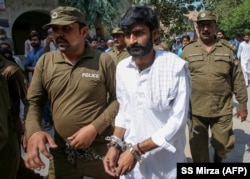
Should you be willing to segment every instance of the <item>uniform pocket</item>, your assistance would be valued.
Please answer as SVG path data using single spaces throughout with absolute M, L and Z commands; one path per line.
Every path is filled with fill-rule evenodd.
M 231 66 L 231 62 L 230 57 L 228 54 L 215 54 L 214 57 L 214 63 L 215 61 L 214 69 L 216 72 L 222 74 L 222 75 L 225 74 L 225 75 L 230 73 Z
M 205 61 L 204 62 L 204 58 L 202 54 L 192 54 L 188 57 L 189 67 L 190 71 L 192 72 L 196 72 L 200 70 L 203 70 Z

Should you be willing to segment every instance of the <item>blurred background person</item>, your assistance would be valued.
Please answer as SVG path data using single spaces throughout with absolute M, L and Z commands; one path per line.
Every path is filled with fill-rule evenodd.
M 224 30 L 220 29 L 217 31 L 216 37 L 217 35 L 217 38 L 221 39 L 225 39 L 226 41 L 226 34 Z
M 26 59 L 28 52 L 29 54 L 29 50 L 30 52 L 33 48 L 31 44 L 31 42 L 30 37 L 34 35 L 35 34 L 39 34 L 39 33 L 35 28 L 31 28 L 29 31 L 28 39 L 26 41 L 25 39 L 24 46 L 24 56 Z M 41 40 L 41 44 L 43 47 L 43 40 Z
M 7 35 L 6 30 L 2 27 L 0 25 L 0 43 L 4 43 L 2 42 L 8 43 L 13 51 L 14 53 L 14 44 L 12 38 L 9 38 Z
M 53 32 L 52 28 L 49 28 L 47 31 L 47 36 L 45 40 L 44 41 L 44 53 L 47 52 L 53 51 L 57 50 L 57 48 L 53 40 Z
M 182 54 L 182 48 L 190 42 L 190 36 L 188 35 L 183 35 L 181 39 L 182 47 L 179 48 L 177 52 L 177 56 L 178 54 L 179 58 Z
M 114 28 L 111 33 L 112 39 L 113 37 L 114 44 L 114 48 L 111 49 L 108 53 L 112 58 L 114 61 L 116 65 L 122 60 L 125 58 L 130 56 L 126 48 L 125 38 L 124 33 L 120 28 Z
M 105 52 L 109 52 L 114 46 L 114 42 L 113 39 L 109 39 L 107 42 L 108 50 L 107 48 Z
M 250 37 L 250 33 L 249 35 L 248 33 L 244 35 L 243 40 L 239 45 L 238 51 L 237 54 L 237 58 L 240 60 L 243 74 L 245 81 L 246 86 L 250 85 L 249 84 L 250 67 L 250 41 L 249 43 Z

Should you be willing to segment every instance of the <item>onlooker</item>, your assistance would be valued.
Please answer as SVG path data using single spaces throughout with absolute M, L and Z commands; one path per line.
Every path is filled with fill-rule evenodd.
M 24 57 L 27 58 L 27 54 L 31 51 L 33 50 L 33 48 L 31 44 L 30 37 L 34 35 L 35 34 L 39 34 L 39 33 L 35 28 L 31 28 L 29 31 L 29 36 L 27 40 L 25 40 L 24 45 Z M 43 44 L 43 40 L 41 40 L 41 46 L 45 46 Z
M 181 40 L 179 39 L 175 39 L 172 45 L 171 50 L 173 53 L 177 54 L 178 50 L 178 49 L 182 47 Z
M 0 65 L 1 63 L 0 69 L 0 73 L 4 76 L 8 83 L 8 87 L 11 101 L 10 106 L 11 114 L 15 123 L 16 133 L 17 131 L 19 141 L 21 140 L 22 132 L 22 127 L 21 122 L 19 117 L 20 111 L 20 100 L 22 100 L 23 104 L 26 104 L 26 88 L 24 83 L 25 79 L 25 75 L 22 69 L 15 63 L 4 58 L 0 56 Z
M 95 49 L 97 49 L 98 45 L 98 43 L 97 39 L 93 38 L 90 44 L 91 47 Z
M 127 57 L 130 56 L 126 48 L 125 37 L 124 32 L 119 28 L 114 28 L 111 33 L 111 35 L 114 41 L 114 48 L 109 51 L 108 53 L 112 58 L 114 61 L 116 65 L 122 60 Z
M 14 46 L 13 41 L 11 38 L 7 37 L 7 35 L 6 30 L 2 27 L 0 25 L 0 43 L 3 43 L 4 42 L 9 44 L 12 50 L 13 50 L 14 50 Z M 15 51 L 11 52 L 13 53 Z
M 109 52 L 114 46 L 114 41 L 111 39 L 110 38 L 107 42 L 107 47 L 108 47 L 105 51 L 105 52 Z
M 233 39 L 229 41 L 234 47 L 235 51 L 235 56 L 237 59 L 237 54 L 239 46 L 239 44 L 240 44 L 242 40 L 240 35 L 236 35 L 234 39 L 233 37 Z
M 233 49 L 228 42 L 223 39 L 217 39 L 215 35 L 218 26 L 216 20 L 216 16 L 209 11 L 198 13 L 197 22 L 197 28 L 199 35 L 198 40 L 190 43 L 183 48 L 182 58 L 188 61 L 191 74 L 192 86 L 191 97 L 193 132 L 190 133 L 190 146 L 193 162 L 209 162 L 209 130 L 211 130 L 211 145 L 214 149 L 214 158 L 213 162 L 219 163 L 226 158 L 226 154 L 234 148 L 235 138 L 233 131 L 233 123 L 232 119 L 233 107 L 233 96 L 234 94 L 239 104 L 237 111 L 237 116 L 240 117 L 242 122 L 246 120 L 248 112 L 247 111 L 247 102 L 248 98 L 246 86 L 244 84 L 244 80 L 240 65 L 236 65 L 234 62 L 234 54 Z
M 154 49 L 157 50 L 169 51 L 169 49 L 168 44 L 160 40 L 160 38 L 156 38 L 158 39 L 154 40 Z
M 186 158 L 184 153 L 186 137 L 185 134 L 186 123 L 188 118 L 190 89 L 190 78 L 187 63 L 175 54 L 164 51 L 154 51 L 153 46 L 153 42 L 158 33 L 159 24 L 156 13 L 151 9 L 145 6 L 136 6 L 128 9 L 120 22 L 120 26 L 125 34 L 125 41 L 128 51 L 131 56 L 118 63 L 116 72 L 117 92 L 117 98 L 120 105 L 118 113 L 115 120 L 115 130 L 112 136 L 106 138 L 112 141 L 108 144 L 109 150 L 103 161 L 106 172 L 113 176 L 120 176 L 120 179 L 127 178 L 142 179 L 140 178 L 157 179 L 163 178 L 165 179 L 176 178 L 178 162 L 185 162 Z
M 47 35 L 46 39 L 44 41 L 45 46 L 44 47 L 44 51 L 45 53 L 48 52 L 57 50 L 57 48 L 53 40 L 53 32 L 52 28 L 49 28 L 47 31 L 48 34 Z
M 11 121 L 9 121 L 10 126 L 11 130 L 10 129 L 9 134 L 11 139 L 15 135 L 17 136 L 19 153 L 19 159 L 20 163 L 18 162 L 19 167 L 17 179 L 21 179 L 35 177 L 39 177 L 39 175 L 35 174 L 34 171 L 30 170 L 25 167 L 23 159 L 21 155 L 21 141 L 23 134 L 23 127 L 20 118 L 19 113 L 20 115 L 20 100 L 26 107 L 26 88 L 24 83 L 25 77 L 25 75 L 22 69 L 20 68 L 14 63 L 10 61 L 5 59 L 0 56 L 0 73 L 6 80 L 8 85 L 8 89 L 10 100 L 10 104 L 9 108 L 11 113 Z M 14 147 L 13 150 L 9 150 L 10 154 L 16 149 Z M 16 153 L 12 153 L 13 156 L 17 155 Z M 4 171 L 9 173 L 9 170 Z M 25 108 L 21 108 L 23 110 L 25 110 Z M 1 156 L 1 160 L 3 159 Z M 3 156 L 6 157 L 8 156 Z
M 99 27 L 96 28 L 96 33 L 93 38 L 94 38 L 95 40 L 96 38 L 99 43 L 101 39 L 104 39 L 105 41 L 105 38 L 101 28 Z
M 220 29 L 216 32 L 218 33 L 216 34 L 218 39 L 226 39 L 226 35 L 224 30 Z
M 103 52 L 105 52 L 108 48 L 105 40 L 104 39 L 100 39 L 99 44 L 97 48 L 97 50 L 99 50 Z
M 0 74 L 0 87 L 1 85 L 0 92 L 0 144 L 0 159 L 0 178 L 5 179 L 13 179 L 17 177 L 18 170 L 20 159 L 21 154 L 20 154 L 18 142 L 14 127 L 15 126 L 14 121 L 11 116 L 10 105 L 9 91 L 8 90 L 7 80 Z
M 40 57 L 44 52 L 44 48 L 41 44 L 41 40 L 42 40 L 40 35 L 36 33 L 29 37 L 30 43 L 33 49 L 28 52 L 24 66 L 26 71 L 28 72 L 32 72 L 33 74 L 34 68 L 37 62 Z M 29 80 L 31 80 L 30 78 Z
M 28 52 L 24 67 L 25 67 L 26 72 L 28 72 L 28 75 L 29 83 L 31 82 L 34 70 L 37 62 L 41 56 L 44 52 L 44 48 L 45 47 L 41 46 L 41 36 L 38 34 L 34 34 L 30 36 L 30 41 L 31 45 L 33 48 L 32 50 Z M 50 103 L 48 99 L 47 102 L 45 104 L 43 117 L 44 125 L 44 129 L 46 130 L 50 130 L 52 127 L 53 123 L 51 114 L 50 109 Z
M 188 35 L 183 35 L 181 40 L 182 44 L 182 47 L 178 49 L 177 54 L 179 56 L 181 56 L 183 47 L 189 43 L 190 41 L 190 36 Z
M 14 55 L 13 54 L 13 50 L 12 50 L 10 45 L 8 44 L 10 43 L 3 42 L 1 43 L 0 44 L 0 50 L 2 55 L 9 60 L 13 61 L 15 63 L 23 70 L 24 70 L 24 65 L 19 57 L 18 57 Z
M 245 34 L 243 38 L 244 41 L 239 44 L 238 52 L 237 53 L 237 57 L 240 61 L 243 74 L 245 81 L 246 86 L 250 85 L 249 84 L 250 67 L 250 41 L 249 43 L 250 38 L 250 34 Z
M 153 45 L 154 50 L 164 50 L 162 51 L 166 50 L 164 51 L 169 51 L 169 47 L 168 44 L 162 41 L 161 42 L 160 35 L 160 31 L 159 34 L 156 38 L 155 36 L 154 43 L 154 47 Z
M 0 54 L 7 59 L 15 63 L 24 71 L 24 65 L 22 61 L 21 61 L 19 57 L 12 55 L 13 50 L 12 50 L 10 45 L 8 43 L 2 42 L 4 43 L 0 43 Z M 24 115 L 25 117 L 24 110 L 24 105 L 21 99 L 20 102 L 20 110 L 19 117 L 21 121 L 24 121 Z
M 116 68 L 114 63 L 110 56 L 92 48 L 84 43 L 88 33 L 88 28 L 86 24 L 84 15 L 77 8 L 60 6 L 50 12 L 51 18 L 50 23 L 43 26 L 44 30 L 52 27 L 53 32 L 53 39 L 58 49 L 57 51 L 44 53 L 36 64 L 34 74 L 27 94 L 28 106 L 26 121 L 26 127 L 28 139 L 27 153 L 25 157 L 26 167 L 34 169 L 40 169 L 46 167 L 39 155 L 39 151 L 53 162 L 55 178 L 60 178 L 67 179 L 89 177 L 107 179 L 112 177 L 105 173 L 102 161 L 103 157 L 107 151 L 105 136 L 110 135 L 113 131 L 112 123 L 118 110 L 118 102 L 116 101 L 115 84 L 115 72 Z M 42 109 L 48 97 L 51 101 L 52 111 L 52 115 L 54 123 L 54 138 L 42 130 L 40 122 L 42 117 Z M 49 151 L 47 148 L 47 142 L 50 147 Z M 50 172 L 48 178 L 54 173 Z
M 85 40 L 85 43 L 88 45 L 90 45 L 92 41 L 92 39 L 90 35 L 91 34 L 88 34 Z

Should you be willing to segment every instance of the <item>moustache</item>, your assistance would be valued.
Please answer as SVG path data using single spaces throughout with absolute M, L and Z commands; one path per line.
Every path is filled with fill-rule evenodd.
M 206 31 L 201 34 L 205 35 L 210 35 L 210 32 Z
M 143 46 L 138 44 L 130 44 L 132 45 L 128 45 L 127 48 L 130 49 L 135 49 L 133 48 L 138 49 L 143 48 Z
M 63 42 L 67 42 L 68 41 L 61 37 L 58 38 L 54 41 L 57 43 Z

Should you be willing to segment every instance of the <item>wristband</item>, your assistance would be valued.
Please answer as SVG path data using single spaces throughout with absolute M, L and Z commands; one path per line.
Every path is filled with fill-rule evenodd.
M 139 151 L 143 154 L 144 154 L 146 153 L 142 151 L 139 145 L 139 143 L 137 143 L 137 147 Z

